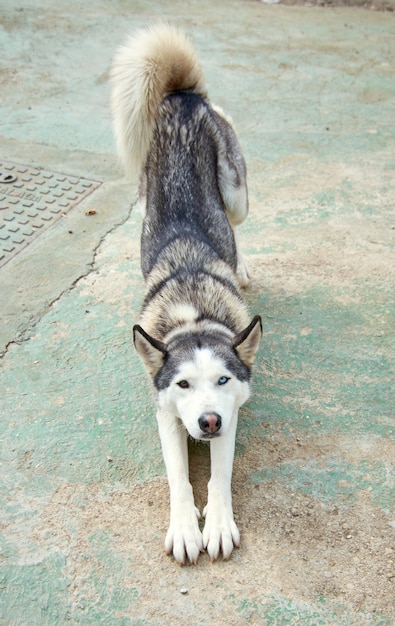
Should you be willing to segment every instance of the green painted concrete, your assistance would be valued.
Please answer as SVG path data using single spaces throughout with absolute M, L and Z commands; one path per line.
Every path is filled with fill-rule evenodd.
M 2 47 L 0 151 L 3 158 L 103 181 L 100 190 L 0 270 L 1 318 L 1 497 L 0 624 L 13 625 L 106 624 L 110 625 L 223 624 L 389 625 L 395 623 L 394 412 L 394 99 L 394 14 L 351 9 L 326 10 L 230 0 L 214 5 L 208 2 L 68 2 L 25 0 L 16 7 L 8 3 L 1 8 L 0 43 Z M 135 187 L 125 183 L 116 162 L 108 107 L 109 89 L 107 75 L 113 51 L 130 29 L 161 17 L 174 18 L 191 33 L 203 64 L 212 99 L 233 115 L 248 163 L 251 214 L 240 235 L 254 277 L 246 296 L 252 312 L 262 312 L 264 336 L 254 376 L 254 392 L 240 419 L 235 465 L 235 499 L 243 544 L 228 563 L 209 564 L 204 555 L 196 568 L 178 568 L 161 553 L 168 516 L 166 486 L 150 386 L 131 344 L 131 327 L 137 318 L 143 292 L 138 249 L 141 215 L 133 206 Z M 357 532 L 360 544 L 349 553 L 326 542 L 326 516 L 317 540 L 302 523 L 297 533 L 303 547 L 290 543 L 282 528 L 296 497 L 312 506 L 315 515 L 338 515 Z M 375 589 L 361 593 L 364 577 L 375 571 L 384 596 L 375 604 Z M 317 582 L 307 580 L 310 566 L 316 568 Z M 357 561 L 359 550 L 372 561 Z M 96 216 L 86 217 L 86 208 L 95 208 Z M 329 578 L 317 579 L 332 566 Z M 363 526 L 364 518 L 372 523 L 371 531 Z

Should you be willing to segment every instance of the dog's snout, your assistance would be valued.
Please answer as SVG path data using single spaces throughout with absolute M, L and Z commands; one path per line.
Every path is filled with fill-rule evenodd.
M 200 428 L 202 432 L 208 435 L 212 435 L 216 433 L 220 430 L 222 423 L 221 416 L 214 412 L 207 412 L 199 417 L 198 422 Z

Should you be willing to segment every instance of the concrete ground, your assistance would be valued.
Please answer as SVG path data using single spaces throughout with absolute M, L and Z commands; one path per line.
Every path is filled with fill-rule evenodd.
M 70 179 L 96 181 L 97 187 L 80 202 L 62 211 L 59 218 L 0 268 L 1 328 L 1 500 L 0 623 L 8 626 L 78 624 L 135 625 L 196 624 L 389 625 L 395 623 L 394 400 L 394 216 L 395 23 L 393 13 L 351 8 L 289 7 L 245 0 L 144 2 L 2 0 L 0 15 L 0 161 L 0 238 L 10 223 L 9 201 L 29 201 L 28 189 L 18 193 L 1 177 L 13 163 L 35 169 L 35 174 L 61 173 Z M 143 291 L 138 252 L 141 215 L 132 209 L 136 187 L 125 183 L 116 161 L 110 121 L 108 71 L 114 50 L 132 28 L 163 17 L 177 20 L 191 35 L 202 61 L 212 99 L 233 116 L 248 165 L 251 213 L 240 237 L 254 278 L 245 295 L 252 311 L 263 315 L 264 336 L 255 372 L 253 396 L 241 413 L 234 471 L 234 507 L 243 542 L 230 561 L 213 563 L 203 554 L 197 566 L 180 568 L 162 552 L 168 520 L 168 494 L 149 384 L 131 343 L 131 326 L 137 319 Z M 204 506 L 208 463 L 208 448 L 191 445 L 196 500 Z

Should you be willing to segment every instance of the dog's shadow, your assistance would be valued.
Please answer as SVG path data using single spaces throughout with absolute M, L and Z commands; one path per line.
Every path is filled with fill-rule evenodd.
M 210 445 L 204 442 L 199 442 L 188 437 L 189 470 L 190 480 L 193 488 L 195 503 L 201 512 L 207 503 L 207 485 L 210 478 Z

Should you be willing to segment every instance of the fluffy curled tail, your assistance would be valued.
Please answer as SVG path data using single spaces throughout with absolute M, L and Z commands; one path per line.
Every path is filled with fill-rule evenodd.
M 180 90 L 191 89 L 203 96 L 206 92 L 202 70 L 194 50 L 184 33 L 174 26 L 167 24 L 160 24 L 136 32 L 115 54 L 111 73 L 112 87 L 111 103 L 118 153 L 128 175 L 141 170 L 146 161 L 160 104 L 168 93 Z

